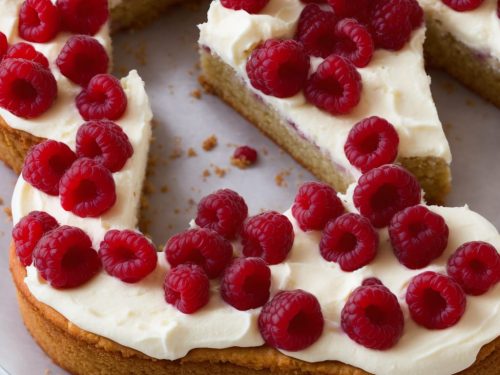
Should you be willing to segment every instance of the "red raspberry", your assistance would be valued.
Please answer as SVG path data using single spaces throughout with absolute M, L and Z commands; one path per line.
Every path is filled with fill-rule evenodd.
M 477 241 L 466 243 L 459 247 L 456 251 L 450 258 L 447 265 L 447 274 L 451 277 L 458 283 L 467 294 L 474 295 L 481 295 L 485 293 L 500 281 L 500 256 L 495 248 L 488 243 Z
M 349 113 L 360 101 L 362 88 L 361 77 L 353 64 L 343 57 L 336 55 L 329 55 L 319 66 L 317 70 L 308 80 L 305 87 L 304 92 L 306 99 L 317 107 L 334 115 Z
M 101 164 L 91 159 L 86 158 L 82 158 L 73 163 L 61 179 L 59 188 L 61 204 L 66 211 L 70 211 L 76 215 L 82 217 L 99 217 L 113 207 L 116 201 L 115 183 L 111 172 Z
M 43 54 L 39 52 L 30 44 L 24 42 L 20 42 L 11 46 L 7 51 L 5 58 L 12 58 L 23 59 L 32 61 L 41 65 L 48 70 L 49 67 L 49 63 L 47 59 Z
M 323 233 L 320 244 L 320 250 L 321 254 L 325 260 L 338 263 L 341 269 L 346 272 L 351 272 L 363 267 L 371 262 L 376 256 L 378 249 L 378 235 L 368 219 L 353 213 L 347 213 L 328 223 Z
M 412 0 L 380 0 L 375 2 L 371 13 L 370 26 L 373 39 L 377 47 L 396 51 L 401 49 L 410 39 L 411 34 L 414 27 L 413 25 L 415 14 L 415 7 Z
M 9 47 L 7 39 L 4 33 L 0 32 L 0 61 L 2 60 L 7 51 Z
M 127 98 L 119 80 L 109 74 L 100 74 L 93 77 L 90 81 L 87 87 L 82 90 L 76 99 L 76 105 L 81 115 L 86 121 L 91 120 L 99 120 L 103 119 L 114 120 L 118 120 L 124 113 L 127 107 Z
M 87 282 L 98 273 L 101 267 L 100 261 L 97 253 L 92 247 L 92 243 L 88 235 L 79 228 L 67 226 L 61 226 L 44 235 L 35 248 L 33 254 L 34 265 L 42 278 L 49 282 L 52 287 L 61 289 L 78 287 Z
M 20 37 L 31 42 L 44 43 L 51 41 L 56 36 L 60 29 L 60 18 L 58 8 L 49 0 L 25 0 L 21 6 L 19 14 L 18 31 Z
M 107 21 L 109 17 L 108 0 L 57 0 L 57 6 L 62 17 L 65 28 L 75 34 L 95 35 Z
M 419 269 L 425 267 L 442 255 L 447 246 L 448 242 L 449 229 L 443 217 L 431 211 L 427 208 L 419 205 L 406 208 L 395 215 L 392 219 L 389 226 L 389 233 L 392 246 L 395 254 L 401 264 L 411 269 Z
M 316 182 L 307 182 L 300 187 L 292 208 L 292 213 L 294 217 L 303 231 L 314 230 L 323 230 L 328 221 L 339 217 L 344 211 L 344 207 L 335 190 L 327 184 Z
M 231 264 L 225 271 L 222 278 L 220 290 L 223 300 L 237 309 L 243 311 L 260 307 L 264 305 L 269 300 L 271 280 L 271 270 L 261 258 L 239 258 L 234 260 Z
M 201 266 L 211 279 L 219 276 L 230 262 L 233 254 L 233 249 L 231 243 L 214 231 L 202 228 L 200 229 L 191 229 L 178 234 L 170 238 L 166 245 L 165 250 L 166 259 L 172 267 L 187 263 L 193 263 Z
M 35 247 L 39 241 L 45 234 L 59 226 L 56 220 L 50 215 L 44 212 L 36 211 L 32 211 L 15 225 L 12 232 L 12 236 L 14 241 L 16 253 L 22 265 L 27 266 L 31 265 L 32 261 L 32 254 Z
M 157 255 L 156 248 L 146 237 L 139 233 L 129 230 L 111 230 L 106 233 L 103 241 L 100 244 L 99 252 L 98 253 L 104 268 L 107 273 L 127 283 L 135 283 L 141 280 L 155 270 L 157 263 Z
M 45 112 L 52 106 L 57 94 L 57 83 L 51 71 L 34 62 L 22 59 L 3 59 L 0 65 L 0 107 L 9 111 L 16 116 L 28 119 L 37 117 Z
M 380 280 L 380 279 L 374 277 L 370 277 L 363 280 L 362 285 L 363 286 L 383 286 L 383 284 Z
M 90 121 L 82 125 L 78 130 L 76 137 L 76 154 L 80 157 L 85 157 L 90 158 L 103 165 L 112 172 L 117 172 L 121 170 L 127 161 L 133 154 L 134 150 L 126 134 L 121 127 L 111 121 L 104 120 L 98 121 Z
M 469 11 L 473 10 L 477 8 L 482 4 L 484 0 L 442 0 L 443 3 L 452 9 L 458 12 L 462 12 Z
M 334 30 L 337 21 L 334 13 L 330 11 L 322 10 L 322 8 L 316 4 L 310 4 L 303 9 L 298 22 L 298 26 L 295 38 L 304 46 L 304 51 L 309 55 L 326 58 L 333 53 L 335 46 Z
M 273 265 L 280 263 L 285 260 L 293 245 L 294 239 L 294 233 L 292 225 L 286 216 L 273 211 L 269 211 L 252 217 L 247 220 L 243 226 L 242 237 L 243 253 L 245 257 L 259 257 L 265 260 L 268 264 Z
M 75 83 L 85 87 L 94 76 L 108 72 L 109 58 L 105 49 L 97 40 L 91 37 L 82 35 L 77 35 L 70 38 L 63 47 L 56 61 L 56 63 L 62 74 Z
M 362 215 L 368 218 L 376 228 L 381 228 L 389 225 L 392 218 L 396 213 L 408 207 L 419 204 L 421 200 L 421 189 L 419 183 L 413 175 L 402 167 L 394 165 L 385 165 L 374 169 L 361 176 L 354 191 L 353 200 L 356 207 Z
M 410 0 L 410 5 L 412 9 L 410 19 L 412 25 L 414 29 L 416 29 L 423 25 L 424 19 L 424 14 L 423 10 L 417 0 Z
M 406 293 L 406 302 L 408 306 L 411 317 L 417 324 L 430 329 L 444 329 L 454 325 L 459 321 L 465 311 L 466 303 L 466 298 L 464 293 L 460 286 L 452 279 L 446 276 L 431 271 L 427 271 L 418 275 L 411 280 Z
M 368 348 L 378 350 L 386 350 L 396 345 L 403 333 L 404 325 L 404 318 L 400 305 L 396 296 L 387 288 L 381 284 L 372 283 L 371 285 L 366 285 L 359 287 L 352 292 L 341 312 L 341 324 L 342 328 L 352 340 L 361 345 Z
M 320 305 L 315 296 L 302 290 L 296 290 L 292 291 L 282 291 L 275 295 L 272 300 L 266 303 L 262 309 L 258 321 L 260 333 L 267 344 L 272 347 L 289 351 L 297 351 L 305 349 L 315 343 L 322 334 L 324 325 L 324 320 Z
M 374 45 L 372 37 L 366 28 L 354 19 L 343 19 L 335 26 L 335 42 L 334 53 L 345 58 L 357 67 L 363 67 L 367 66 L 373 57 Z
M 203 268 L 194 264 L 181 264 L 174 268 L 168 273 L 164 283 L 164 290 L 166 302 L 175 306 L 180 311 L 186 314 L 192 314 L 206 305 L 209 300 L 209 280 Z
M 328 0 L 328 2 L 332 7 L 336 16 L 341 19 L 346 18 L 353 18 L 357 20 L 362 23 L 365 23 L 369 20 L 371 8 L 372 8 L 375 1 L 369 0 Z
M 270 39 L 253 51 L 246 65 L 246 70 L 251 83 L 254 88 L 266 94 L 280 98 L 285 98 L 293 96 L 302 90 L 306 81 L 308 75 L 310 64 L 309 58 L 305 53 L 301 44 L 293 40 L 284 40 Z
M 62 177 L 67 170 L 77 158 L 75 154 L 66 144 L 52 140 L 47 140 L 31 148 L 24 162 L 22 173 L 23 178 L 34 187 L 47 194 L 55 196 L 59 195 L 59 184 Z
M 384 119 L 376 116 L 372 116 L 361 121 L 354 125 L 347 138 L 344 148 L 345 153 L 348 159 L 351 164 L 365 173 L 374 168 L 394 162 L 398 154 L 399 138 L 398 134 L 393 126 Z
M 196 224 L 201 227 L 210 229 L 218 233 L 222 236 L 228 239 L 232 239 L 236 237 L 241 230 L 243 223 L 247 216 L 248 212 L 247 206 L 243 198 L 235 192 L 229 189 L 222 189 L 205 197 L 199 202 L 197 216 L 195 220 Z
M 232 158 L 233 161 L 237 161 L 237 165 L 247 167 L 256 163 L 258 156 L 257 151 L 254 149 L 248 146 L 239 146 L 234 152 Z
M 269 0 L 221 0 L 221 4 L 226 8 L 237 10 L 243 10 L 251 14 L 255 14 L 258 13 L 268 4 Z

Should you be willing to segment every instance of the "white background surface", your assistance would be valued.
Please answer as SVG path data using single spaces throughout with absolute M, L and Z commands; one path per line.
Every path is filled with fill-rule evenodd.
M 264 208 L 283 211 L 291 204 L 298 184 L 313 177 L 218 99 L 205 94 L 199 100 L 190 95 L 194 90 L 199 89 L 196 44 L 198 34 L 195 25 L 204 21 L 206 9 L 193 10 L 181 7 L 173 10 L 149 27 L 138 32 L 120 34 L 115 37 L 115 71 L 121 77 L 128 70 L 136 67 L 146 82 L 155 115 L 155 142 L 151 151 L 156 161 L 150 180 L 154 191 L 150 198 L 148 217 L 151 221 L 150 232 L 157 244 L 164 244 L 169 236 L 185 228 L 195 212 L 193 202 L 216 189 L 226 187 L 234 189 L 245 197 L 253 214 Z M 485 216 L 500 229 L 500 111 L 466 90 L 442 73 L 430 72 L 433 79 L 432 91 L 453 152 L 453 191 L 448 200 L 450 206 L 468 205 Z M 8 249 L 12 224 L 0 210 L 0 291 L 0 363 L 11 375 L 64 374 L 62 370 L 52 364 L 32 340 L 24 328 L 20 319 L 8 268 Z M 230 166 L 229 159 L 236 144 L 247 144 L 259 149 L 259 163 L 253 168 L 243 171 Z M 0 165 L 0 196 L 4 201 L 3 206 L 8 208 L 16 177 L 13 172 Z M 201 149 L 201 142 L 213 133 L 218 137 L 219 145 L 210 153 Z M 227 174 L 222 178 L 214 173 L 214 167 L 227 168 Z M 280 187 L 274 182 L 277 174 L 284 174 L 284 184 Z M 186 151 L 192 147 L 199 156 L 189 158 Z M 208 177 L 201 177 L 205 169 L 212 174 Z M 171 157 L 180 150 L 183 154 L 177 158 Z

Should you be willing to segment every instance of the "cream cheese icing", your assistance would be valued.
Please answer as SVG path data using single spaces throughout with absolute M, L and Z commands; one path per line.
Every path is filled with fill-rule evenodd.
M 199 46 L 207 47 L 235 70 L 246 82 L 250 89 L 284 118 L 296 127 L 300 133 L 330 156 L 331 160 L 351 173 L 356 178 L 361 173 L 349 163 L 344 152 L 344 145 L 350 130 L 355 123 L 367 117 L 375 115 L 385 118 L 395 126 L 400 138 L 399 157 L 417 157 L 434 156 L 451 162 L 451 153 L 430 92 L 430 77 L 425 73 L 422 48 L 425 37 L 425 26 L 413 32 L 410 42 L 401 50 L 396 52 L 381 50 L 376 51 L 368 67 L 357 69 L 362 76 L 363 90 L 360 102 L 349 115 L 333 116 L 308 103 L 302 92 L 291 98 L 281 99 L 263 94 L 252 87 L 245 70 L 246 62 L 253 48 L 268 38 L 290 38 L 294 35 L 299 17 L 304 6 L 299 0 L 271 0 L 260 14 L 252 14 L 242 11 L 236 11 L 223 7 L 219 1 L 212 2 L 208 14 L 207 22 L 199 26 L 200 30 Z M 311 66 L 316 67 L 323 60 L 313 57 Z
M 500 19 L 497 14 L 497 0 L 486 0 L 477 8 L 473 10 L 464 12 L 458 12 L 447 6 L 440 0 L 418 0 L 428 17 L 440 22 L 443 26 L 453 37 L 473 50 L 492 58 L 496 60 L 497 64 L 500 64 Z
M 450 241 L 443 255 L 423 270 L 410 270 L 400 265 L 393 254 L 386 228 L 379 231 L 380 245 L 377 257 L 372 263 L 352 273 L 343 272 L 335 263 L 326 262 L 321 256 L 318 247 L 320 232 L 302 232 L 289 211 L 285 212 L 294 225 L 295 241 L 290 254 L 284 263 L 272 267 L 272 292 L 301 288 L 314 294 L 320 302 L 326 322 L 324 332 L 318 341 L 304 351 L 283 353 L 308 362 L 338 360 L 377 374 L 451 374 L 470 366 L 483 345 L 495 339 L 500 333 L 500 284 L 481 297 L 467 296 L 467 311 L 456 326 L 443 330 L 428 330 L 418 326 L 410 319 L 404 299 L 405 290 L 413 276 L 427 270 L 445 272 L 446 261 L 458 246 L 467 241 L 484 240 L 500 249 L 500 235 L 490 222 L 466 208 L 449 208 L 431 206 L 430 209 L 444 217 L 450 229 Z M 30 265 L 25 282 L 36 299 L 52 307 L 81 328 L 140 351 L 154 358 L 174 360 L 182 357 L 195 348 L 223 348 L 235 346 L 245 347 L 260 346 L 263 342 L 257 327 L 258 309 L 239 311 L 226 304 L 221 298 L 216 283 L 212 283 L 210 303 L 194 315 L 185 315 L 166 303 L 164 299 L 162 281 L 169 268 L 163 253 L 158 253 L 159 264 L 153 273 L 137 284 L 125 284 L 103 272 L 82 287 L 67 291 L 56 290 L 39 278 L 36 268 Z M 369 350 L 353 342 L 340 328 L 340 312 L 350 293 L 367 277 L 378 277 L 399 298 L 405 317 L 404 335 L 396 346 L 386 351 Z M 349 211 L 355 211 L 351 197 L 353 184 L 345 195 L 339 195 Z M 23 212 L 44 208 L 35 201 L 28 200 L 23 203 Z M 92 237 L 95 244 L 100 240 L 89 223 L 84 222 L 82 226 Z M 17 222 L 21 217 L 18 210 L 13 216 Z M 235 244 L 235 253 L 240 251 Z

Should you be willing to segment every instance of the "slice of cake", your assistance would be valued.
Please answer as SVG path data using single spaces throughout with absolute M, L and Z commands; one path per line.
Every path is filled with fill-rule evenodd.
M 377 40 L 372 39 L 361 21 L 339 22 L 329 6 L 306 5 L 298 0 L 271 0 L 267 2 L 246 2 L 260 4 L 260 8 L 252 11 L 229 9 L 240 2 L 215 1 L 211 4 L 207 22 L 200 26 L 200 45 L 203 74 L 202 79 L 206 87 L 232 106 L 318 177 L 342 191 L 359 176 L 363 167 L 347 157 L 345 147 L 353 127 L 369 117 L 377 116 L 390 123 L 397 132 L 400 143 L 395 151 L 378 162 L 391 162 L 397 154 L 397 161 L 413 172 L 422 184 L 429 201 L 442 202 L 450 187 L 450 150 L 435 108 L 429 87 L 430 79 L 425 72 L 422 48 L 425 37 L 425 26 L 417 21 L 405 31 L 400 39 L 382 30 Z M 304 46 L 303 54 L 311 55 L 309 76 L 296 83 L 296 88 L 285 94 L 263 90 L 248 74 L 248 67 L 256 61 L 257 48 L 269 40 L 289 40 L 295 38 Z M 354 103 L 343 108 L 327 108 L 316 102 L 311 91 L 318 67 L 332 51 L 355 63 L 347 63 L 359 88 L 352 99 Z M 377 141 L 377 131 L 373 129 L 372 138 L 365 138 L 366 150 L 386 142 L 382 131 Z M 331 95 L 331 100 L 347 100 L 340 89 Z M 339 85 L 338 76 L 327 84 L 334 92 Z M 357 40 L 355 28 L 363 35 L 368 34 L 368 41 Z M 284 72 L 282 82 L 297 80 L 297 74 L 291 80 Z M 334 35 L 335 26 L 344 28 Z M 379 48 L 373 49 L 374 45 L 384 45 L 387 49 Z M 383 40 L 386 33 L 391 40 Z M 388 2 L 389 8 L 396 2 Z
M 13 198 L 14 227 L 10 261 L 24 324 L 45 352 L 60 366 L 76 374 L 180 373 L 204 374 L 210 372 L 252 374 L 272 372 L 278 374 L 422 374 L 494 374 L 500 363 L 500 327 L 497 314 L 500 307 L 500 234 L 487 220 L 466 208 L 448 208 L 421 204 L 421 191 L 415 178 L 399 166 L 387 165 L 366 173 L 341 196 L 325 183 L 306 183 L 300 188 L 292 207 L 283 215 L 271 210 L 249 218 L 243 198 L 226 188 L 206 197 L 198 204 L 198 213 L 190 229 L 169 238 L 164 251 L 157 253 L 151 243 L 137 232 L 126 230 L 127 211 L 122 200 L 101 218 L 78 218 L 59 207 L 58 201 L 21 179 Z M 116 179 L 118 190 L 129 180 Z M 64 176 L 60 186 L 67 186 L 69 176 Z M 27 227 L 38 229 L 27 236 Z M 372 200 L 377 195 L 385 204 Z M 396 195 L 387 194 L 389 185 Z M 109 221 L 111 211 L 117 220 Z M 61 200 L 68 191 L 60 191 Z
M 431 65 L 442 68 L 473 90 L 500 108 L 500 9 L 496 0 L 472 1 L 465 2 L 449 0 L 421 0 L 420 3 L 425 10 L 428 30 L 425 49 L 427 60 Z

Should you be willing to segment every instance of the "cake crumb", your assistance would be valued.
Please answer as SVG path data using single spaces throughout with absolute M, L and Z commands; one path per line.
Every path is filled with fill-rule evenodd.
M 160 192 L 163 193 L 167 193 L 169 192 L 169 188 L 168 185 L 164 185 L 160 188 Z
M 263 147 L 261 150 L 263 155 L 267 156 L 269 152 L 267 148 L 268 147 Z
M 12 211 L 10 207 L 4 207 L 3 210 L 7 217 L 9 221 L 12 221 Z
M 174 140 L 174 147 L 171 152 L 169 156 L 170 159 L 172 160 L 180 158 L 183 154 L 182 143 L 182 139 L 179 137 L 175 137 Z
M 226 174 L 227 173 L 227 169 L 216 166 L 214 166 L 214 172 L 219 178 L 223 178 Z
M 282 187 L 287 187 L 288 185 L 286 179 L 286 177 L 290 176 L 290 171 L 288 170 L 281 170 L 275 177 L 275 182 L 277 186 Z
M 211 172 L 207 169 L 205 169 L 202 173 L 202 177 L 204 182 L 206 182 L 207 178 L 211 176 Z
M 2 197 L 0 197 L 0 205 L 3 205 L 4 203 L 4 201 Z
M 218 140 L 216 136 L 215 135 L 211 135 L 211 136 L 205 139 L 202 144 L 202 148 L 207 152 L 212 150 L 217 146 L 218 142 Z
M 180 212 L 180 209 L 176 208 L 175 207 L 174 212 L 176 215 L 180 214 L 181 210 Z
M 202 97 L 202 93 L 200 89 L 196 89 L 194 90 L 189 94 L 194 98 L 200 100 Z
M 230 159 L 232 165 L 240 169 L 246 169 L 253 164 L 249 161 L 245 159 L 241 158 L 234 158 L 234 157 Z
M 190 147 L 187 152 L 187 156 L 190 157 L 194 157 L 198 156 L 198 155 L 195 149 L 191 147 Z

